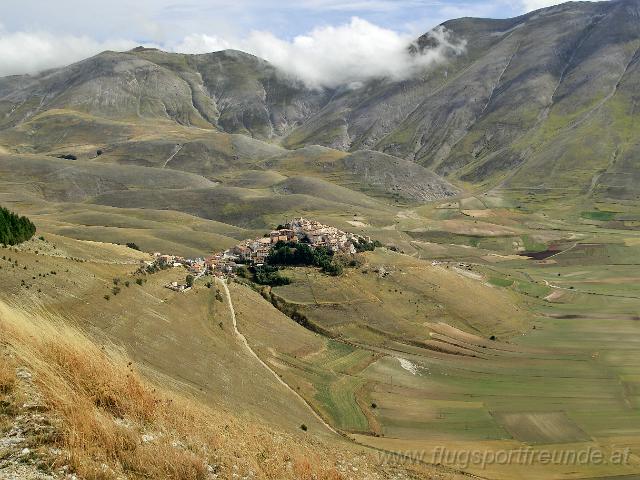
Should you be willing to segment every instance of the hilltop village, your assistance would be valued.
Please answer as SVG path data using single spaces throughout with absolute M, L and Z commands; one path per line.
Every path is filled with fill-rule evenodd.
M 260 267 L 265 263 L 273 248 L 279 245 L 288 245 L 300 243 L 304 243 L 314 250 L 323 248 L 332 253 L 354 254 L 371 244 L 371 238 L 342 231 L 335 227 L 326 225 L 316 221 L 303 218 L 296 218 L 259 238 L 245 240 L 222 252 L 217 252 L 207 258 L 186 259 L 182 257 L 158 253 L 154 253 L 154 261 L 146 262 L 145 269 L 149 272 L 170 267 L 185 267 L 190 274 L 185 285 L 175 281 L 165 286 L 175 291 L 186 292 L 190 290 L 194 281 L 204 275 L 212 275 L 222 277 L 234 275 L 240 265 Z

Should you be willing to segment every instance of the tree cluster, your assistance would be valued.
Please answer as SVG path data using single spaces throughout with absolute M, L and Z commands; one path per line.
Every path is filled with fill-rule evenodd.
M 284 242 L 280 241 L 274 245 L 266 260 L 267 264 L 273 266 L 315 266 L 320 267 L 322 271 L 330 275 L 340 275 L 342 272 L 342 266 L 334 261 L 332 251 L 325 247 L 312 248 L 308 244 L 300 243 Z
M 383 246 L 382 243 L 376 240 L 369 242 L 362 238 L 359 238 L 358 242 L 354 246 L 357 252 L 374 251 L 375 249 Z
M 276 286 L 287 285 L 290 283 L 290 279 L 280 274 L 278 267 L 270 265 L 263 265 L 255 267 L 254 277 L 254 281 L 259 284 L 263 285 Z
M 4 208 L 0 207 L 0 244 L 9 245 L 16 245 L 32 238 L 36 231 L 35 225 L 26 217 L 18 215 Z

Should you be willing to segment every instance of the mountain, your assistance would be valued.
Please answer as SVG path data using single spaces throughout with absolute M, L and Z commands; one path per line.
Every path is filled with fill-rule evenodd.
M 370 148 L 415 161 L 444 175 L 467 182 L 493 185 L 503 181 L 514 187 L 560 187 L 617 197 L 627 195 L 633 181 L 620 185 L 621 172 L 626 172 L 637 148 L 632 133 L 636 115 L 636 86 L 639 78 L 640 4 L 637 0 L 621 0 L 609 2 L 566 3 L 509 20 L 461 19 L 442 24 L 455 38 L 466 40 L 466 52 L 418 78 L 398 83 L 378 82 L 333 101 L 320 113 L 287 137 L 286 142 L 291 146 L 316 142 L 346 149 Z M 428 45 L 429 35 L 419 38 L 420 45 Z
M 454 42 L 467 44 L 463 54 L 447 53 L 447 61 L 424 69 L 420 74 L 401 82 L 375 78 L 360 88 L 311 89 L 257 57 L 237 51 L 224 51 L 201 55 L 174 54 L 140 47 L 126 53 L 106 52 L 73 65 L 30 76 L 0 78 L 0 143 L 11 149 L 20 144 L 24 151 L 51 151 L 62 134 L 71 135 L 66 116 L 61 127 L 42 140 L 43 133 L 52 127 L 51 120 L 34 124 L 46 113 L 72 115 L 79 128 L 113 132 L 113 136 L 96 143 L 120 145 L 132 138 L 121 131 L 123 122 L 130 124 L 160 121 L 224 133 L 239 134 L 292 149 L 316 144 L 344 151 L 371 150 L 414 162 L 461 185 L 498 186 L 520 188 L 561 188 L 602 198 L 635 198 L 637 191 L 632 162 L 635 157 L 636 86 L 640 79 L 640 0 L 618 0 L 607 2 L 572 2 L 504 20 L 465 18 L 446 22 L 440 26 Z M 195 148 L 200 159 L 188 168 L 199 173 L 214 154 L 206 141 Z M 429 32 L 416 40 L 415 55 L 438 46 L 438 37 Z M 252 148 L 262 159 L 275 154 L 275 147 L 253 141 Z M 24 124 L 29 123 L 29 139 L 24 137 Z M 166 145 L 169 157 L 175 145 Z M 131 148 L 140 150 L 140 142 Z

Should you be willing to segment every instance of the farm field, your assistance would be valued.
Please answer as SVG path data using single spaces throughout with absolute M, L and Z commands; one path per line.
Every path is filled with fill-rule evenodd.
M 363 204 L 346 213 L 328 209 L 303 213 L 346 230 L 371 236 L 389 247 L 365 253 L 339 277 L 330 277 L 313 268 L 288 268 L 283 273 L 292 283 L 259 292 L 240 282 L 229 286 L 239 329 L 258 356 L 294 391 L 288 392 L 233 338 L 229 306 L 202 282 L 185 297 L 166 290 L 163 284 L 176 279 L 173 269 L 150 276 L 144 285 L 135 284 L 137 264 L 149 255 L 114 243 L 136 242 L 143 250 L 202 256 L 265 232 L 261 222 L 276 224 L 297 213 L 285 203 L 279 214 L 260 215 L 260 222 L 235 225 L 231 216 L 220 220 L 172 210 L 71 202 L 46 202 L 33 195 L 12 196 L 11 205 L 32 217 L 46 240 L 35 239 L 19 249 L 3 252 L 1 287 L 3 301 L 41 305 L 68 316 L 94 336 L 122 347 L 149 377 L 213 405 L 238 408 L 289 431 L 304 424 L 312 436 L 335 437 L 315 415 L 358 444 L 402 455 L 467 471 L 484 478 L 631 478 L 640 473 L 640 424 L 639 287 L 640 235 L 627 223 L 638 213 L 631 204 L 619 206 L 617 215 L 582 215 L 583 211 L 615 210 L 612 205 L 568 205 L 559 210 L 553 198 L 531 197 L 512 191 L 493 191 L 486 195 L 418 206 L 381 207 L 355 194 L 348 201 Z M 608 457 L 631 449 L 624 463 L 589 464 L 469 464 L 459 457 L 433 458 L 443 448 L 447 451 L 480 450 L 495 454 L 525 448 L 573 452 L 594 448 Z M 228 173 L 224 178 L 248 191 L 224 190 L 235 195 L 266 195 L 264 180 L 282 182 L 281 177 Z M 114 278 L 130 283 L 113 296 Z M 304 189 L 318 182 L 304 180 Z
M 491 208 L 480 216 L 496 220 L 496 227 L 520 217 L 518 241 L 497 251 L 469 246 L 462 260 L 458 244 L 441 239 L 435 245 L 440 249 L 430 262 L 426 250 L 416 249 L 412 256 L 381 250 L 366 254 L 364 263 L 335 279 L 311 269 L 294 268 L 285 271 L 293 283 L 272 289 L 271 295 L 323 335 L 306 331 L 315 344 L 302 347 L 294 336 L 287 336 L 286 346 L 262 345 L 275 328 L 255 330 L 262 320 L 245 317 L 244 324 L 249 340 L 260 345 L 260 354 L 333 425 L 361 442 L 381 449 L 420 454 L 432 459 L 443 448 L 449 451 L 485 450 L 494 453 L 529 448 L 535 451 L 572 452 L 595 449 L 611 460 L 601 464 L 551 464 L 467 465 L 452 456 L 444 462 L 487 478 L 636 478 L 640 473 L 640 362 L 640 322 L 640 286 L 637 273 L 640 245 L 635 231 L 613 229 L 608 225 L 553 220 L 551 209 L 534 214 Z M 470 232 L 477 228 L 474 215 L 454 224 L 453 240 L 469 224 Z M 398 221 L 396 228 L 417 222 L 415 217 Z M 624 463 L 615 461 L 622 451 L 629 453 Z M 330 396 L 336 390 L 344 392 L 339 401 Z M 430 215 L 439 210 L 427 209 L 417 215 Z M 488 204 L 515 204 L 516 199 Z M 552 251 L 537 258 L 532 252 Z M 246 287 L 236 286 L 234 297 Z

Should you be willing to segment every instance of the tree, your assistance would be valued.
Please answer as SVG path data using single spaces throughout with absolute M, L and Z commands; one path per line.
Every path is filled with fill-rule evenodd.
M 194 283 L 195 279 L 193 275 L 190 274 L 186 276 L 186 283 L 187 287 L 192 287 Z
M 303 243 L 286 243 L 279 240 L 272 248 L 266 260 L 267 265 L 274 266 L 316 266 L 321 268 L 327 274 L 336 276 L 341 274 L 343 270 L 342 266 L 334 261 L 334 252 L 330 249 L 326 247 L 318 247 L 314 249 L 310 245 Z
M 35 225 L 26 217 L 18 215 L 4 208 L 0 207 L 0 244 L 11 245 L 16 245 L 32 238 L 36 231 Z

